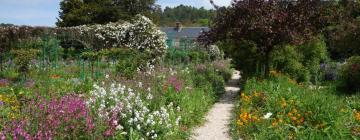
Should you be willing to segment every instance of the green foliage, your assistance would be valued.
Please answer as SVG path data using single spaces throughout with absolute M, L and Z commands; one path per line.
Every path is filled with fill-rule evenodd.
M 18 71 L 22 73 L 27 73 L 29 70 L 29 66 L 31 61 L 35 59 L 36 59 L 37 55 L 39 54 L 39 50 L 35 49 L 24 49 L 26 48 L 22 49 L 12 50 L 11 52 L 14 56 L 14 62 L 18 67 Z
M 352 56 L 360 54 L 359 44 L 360 44 L 359 40 L 356 38 L 359 38 L 360 26 L 360 22 L 359 18 L 360 14 L 360 2 L 357 0 L 352 1 L 348 0 L 341 0 L 338 4 L 333 6 L 332 8 L 325 12 L 335 15 L 334 20 L 330 25 L 326 28 L 325 33 L 327 41 L 326 42 L 328 45 L 331 58 L 336 60 L 340 60 L 342 61 Z
M 278 50 L 275 50 L 272 54 L 272 58 L 273 68 L 289 75 L 298 81 L 303 82 L 309 81 L 310 79 L 309 71 L 306 69 L 302 63 L 303 57 L 302 58 L 302 54 L 299 53 L 294 46 L 286 46 Z
M 359 92 L 360 90 L 360 85 L 359 87 L 360 79 L 360 56 L 354 56 L 347 59 L 346 64 L 345 64 L 341 67 L 340 74 L 340 88 L 344 90 L 349 93 Z
M 19 73 L 17 71 L 9 69 L 5 70 L 4 70 L 0 72 L 0 78 L 2 78 L 14 80 L 19 76 Z
M 203 63 L 208 62 L 210 61 L 210 57 L 208 52 L 204 50 L 197 48 L 188 48 L 184 49 L 178 48 L 171 47 L 173 48 L 168 48 L 167 51 L 165 58 L 165 59 L 167 62 L 168 63 Z
M 220 43 L 219 42 L 219 46 L 224 52 L 226 57 L 232 58 L 232 63 L 234 64 L 235 68 L 241 71 L 242 71 L 242 75 L 244 78 L 253 76 L 258 75 L 260 75 L 261 67 L 263 63 L 264 62 L 260 52 L 257 48 L 255 43 L 250 41 L 241 40 L 238 43 L 231 41 Z
M 84 51 L 86 52 L 82 52 L 81 56 L 82 58 L 90 61 L 93 62 L 99 59 L 100 57 L 100 53 L 92 51 Z
M 284 47 L 280 47 L 275 49 L 272 53 L 271 60 L 273 69 L 280 71 L 286 74 L 295 79 L 299 82 L 310 82 L 315 83 L 320 80 L 319 74 L 320 76 L 320 63 L 328 60 L 327 51 L 326 45 L 324 41 L 320 40 L 314 40 L 310 42 L 303 45 L 297 46 L 292 46 L 288 45 Z
M 120 75 L 130 79 L 131 78 L 140 70 L 142 70 L 148 65 L 147 63 L 149 59 L 149 54 L 132 50 L 127 49 L 127 50 L 117 55 L 120 55 L 119 58 L 118 62 L 116 66 L 116 70 Z
M 212 89 L 212 90 L 216 95 L 216 97 L 221 97 L 219 96 L 225 93 L 225 82 L 223 77 L 216 72 L 213 66 L 204 64 L 197 64 L 195 68 L 195 72 L 193 78 L 193 84 L 197 87 L 206 87 L 207 85 L 211 85 Z
M 77 0 L 65 0 L 60 2 L 60 9 L 58 22 L 56 24 L 61 27 L 66 27 L 82 25 L 87 24 L 103 24 L 120 20 L 128 20 L 135 15 L 139 14 L 152 15 L 147 13 L 152 13 L 155 0 L 138 0 L 140 1 L 126 0 L 117 1 L 115 0 L 83 0 L 85 1 Z
M 165 7 L 164 11 L 161 13 L 160 18 L 161 19 L 160 24 L 162 26 L 169 26 L 171 27 L 176 25 L 176 22 L 181 22 L 182 25 L 187 26 L 208 26 L 209 24 L 209 20 L 212 16 L 214 12 L 213 10 L 208 10 L 204 8 L 198 8 L 190 6 L 180 5 L 178 6 L 173 8 L 169 7 Z
M 42 56 L 47 58 L 48 60 L 52 62 L 57 61 L 61 58 L 60 57 L 64 55 L 64 49 L 60 46 L 60 42 L 56 38 L 52 38 L 46 38 L 40 41 L 42 42 L 34 48 L 42 49 L 41 50 Z

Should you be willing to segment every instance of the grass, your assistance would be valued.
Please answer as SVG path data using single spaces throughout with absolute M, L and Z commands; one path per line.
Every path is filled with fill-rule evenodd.
M 253 139 L 356 139 L 360 138 L 360 97 L 356 95 L 349 96 L 341 95 L 336 92 L 336 86 L 329 84 L 325 86 L 310 86 L 299 84 L 285 76 L 281 75 L 273 75 L 271 79 L 261 80 L 253 78 L 246 81 L 244 90 L 241 94 L 235 113 L 236 118 L 232 121 L 232 132 L 234 138 Z

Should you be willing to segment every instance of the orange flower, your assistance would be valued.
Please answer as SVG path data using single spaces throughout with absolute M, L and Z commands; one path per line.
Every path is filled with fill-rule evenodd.
M 239 116 L 238 121 L 237 119 L 237 123 L 239 126 L 243 126 L 251 122 L 253 122 L 260 121 L 259 117 L 255 116 L 257 115 L 252 115 L 249 113 L 245 111 L 246 112 L 242 112 Z
M 53 79 L 57 79 L 61 78 L 61 76 L 56 74 L 52 75 L 50 75 L 50 78 Z
M 360 121 L 360 112 L 359 112 L 356 110 L 354 110 L 354 117 L 356 121 Z

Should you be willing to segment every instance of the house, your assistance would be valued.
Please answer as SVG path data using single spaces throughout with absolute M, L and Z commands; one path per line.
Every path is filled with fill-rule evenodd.
M 171 47 L 175 46 L 176 47 L 184 46 L 188 46 L 192 44 L 197 38 L 200 34 L 201 32 L 211 30 L 207 27 L 181 27 L 181 24 L 177 22 L 176 27 L 164 27 L 160 29 L 162 31 L 166 33 L 168 38 L 167 43 L 168 46 Z

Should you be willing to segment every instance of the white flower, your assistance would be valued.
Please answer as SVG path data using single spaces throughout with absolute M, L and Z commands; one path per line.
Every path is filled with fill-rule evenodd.
M 109 77 L 108 73 L 105 77 L 107 80 Z
M 268 113 L 262 117 L 265 119 L 269 119 L 273 114 L 270 112 Z
M 123 128 L 123 126 L 119 125 L 116 127 L 116 130 L 122 130 Z

